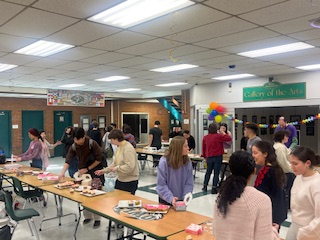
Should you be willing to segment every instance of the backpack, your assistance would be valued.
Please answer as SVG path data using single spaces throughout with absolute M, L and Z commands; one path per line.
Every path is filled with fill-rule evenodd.
M 100 164 L 105 168 L 107 165 L 106 159 L 102 156 L 102 159 Z M 89 148 L 91 151 L 93 143 L 94 140 L 90 138 L 89 141 Z M 75 153 L 76 151 L 76 146 L 74 142 L 71 146 L 72 149 Z
M 4 153 L 4 149 L 2 148 L 0 148 L 0 164 L 2 164 L 6 163 L 6 157 Z

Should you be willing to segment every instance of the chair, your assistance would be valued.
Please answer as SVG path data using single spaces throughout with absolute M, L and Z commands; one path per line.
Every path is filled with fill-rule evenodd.
M 36 235 L 37 240 L 40 240 L 35 224 L 33 220 L 33 217 L 37 216 L 41 216 L 40 215 L 36 210 L 31 208 L 27 209 L 22 209 L 14 210 L 13 206 L 13 202 L 12 197 L 9 193 L 2 190 L 0 191 L 4 197 L 5 201 L 5 207 L 6 211 L 10 218 L 17 222 L 18 223 L 23 220 L 27 220 L 32 236 L 34 236 L 30 222 L 32 222 Z
M 11 177 L 13 181 L 13 185 L 14 191 L 16 194 L 18 196 L 24 199 L 25 199 L 24 205 L 23 206 L 23 210 L 25 207 L 27 202 L 32 203 L 32 199 L 36 198 L 38 202 L 43 216 L 44 216 L 44 214 L 40 201 L 40 197 L 43 197 L 43 193 L 41 190 L 37 189 L 29 190 L 25 191 L 22 186 L 21 181 L 14 177 Z

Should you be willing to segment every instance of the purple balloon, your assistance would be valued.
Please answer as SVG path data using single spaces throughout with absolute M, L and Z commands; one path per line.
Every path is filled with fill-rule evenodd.
M 214 119 L 214 115 L 213 117 L 210 113 L 210 115 L 208 115 L 208 120 L 211 121 Z
M 212 110 L 211 115 L 214 117 L 219 114 L 218 113 L 216 110 Z

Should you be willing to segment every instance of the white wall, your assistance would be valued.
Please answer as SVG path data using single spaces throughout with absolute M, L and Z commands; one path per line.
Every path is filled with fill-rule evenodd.
M 248 87 L 261 86 L 269 81 L 266 76 L 265 78 L 249 78 L 244 80 L 230 81 L 225 81 L 208 84 L 199 85 L 195 85 L 190 91 L 190 106 L 204 104 L 208 104 L 212 101 L 225 104 L 230 103 L 230 106 L 233 105 L 237 107 L 234 103 L 243 103 L 243 98 L 242 96 L 244 87 Z M 274 81 L 279 82 L 285 84 L 285 83 L 306 82 L 306 100 L 317 100 L 320 105 L 320 72 L 318 71 L 316 72 L 311 72 L 295 74 L 275 76 Z M 299 106 L 304 100 L 294 100 L 286 101 L 288 100 L 269 101 L 255 102 L 256 105 L 267 106 L 273 105 L 284 106 L 292 106 L 293 103 L 297 103 Z M 233 83 L 232 84 L 232 89 L 229 93 L 229 82 Z M 253 105 L 248 102 L 246 102 L 246 106 Z

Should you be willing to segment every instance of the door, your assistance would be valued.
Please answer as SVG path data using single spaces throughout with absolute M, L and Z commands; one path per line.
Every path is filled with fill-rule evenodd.
M 140 137 L 139 124 L 140 126 L 139 118 L 139 114 L 123 114 L 123 125 L 126 124 L 130 126 L 131 128 L 131 132 L 134 136 L 137 143 L 139 142 Z
M 31 128 L 35 128 L 39 131 L 43 130 L 44 128 L 44 123 L 43 125 L 44 120 L 43 111 L 22 111 L 22 151 L 24 152 L 29 148 L 30 140 L 28 136 L 28 130 Z
M 1 131 L 0 144 L 0 148 L 3 148 L 5 153 L 6 157 L 10 157 L 12 152 L 12 147 L 11 142 L 12 144 L 11 133 L 11 111 L 4 111 L 0 110 L 0 121 Z
M 54 138 L 53 143 L 57 142 L 56 141 L 61 139 L 65 130 L 66 127 L 71 126 L 72 126 L 72 111 L 54 111 Z M 54 155 L 55 157 L 64 155 L 63 154 L 63 145 L 58 145 L 54 150 Z

